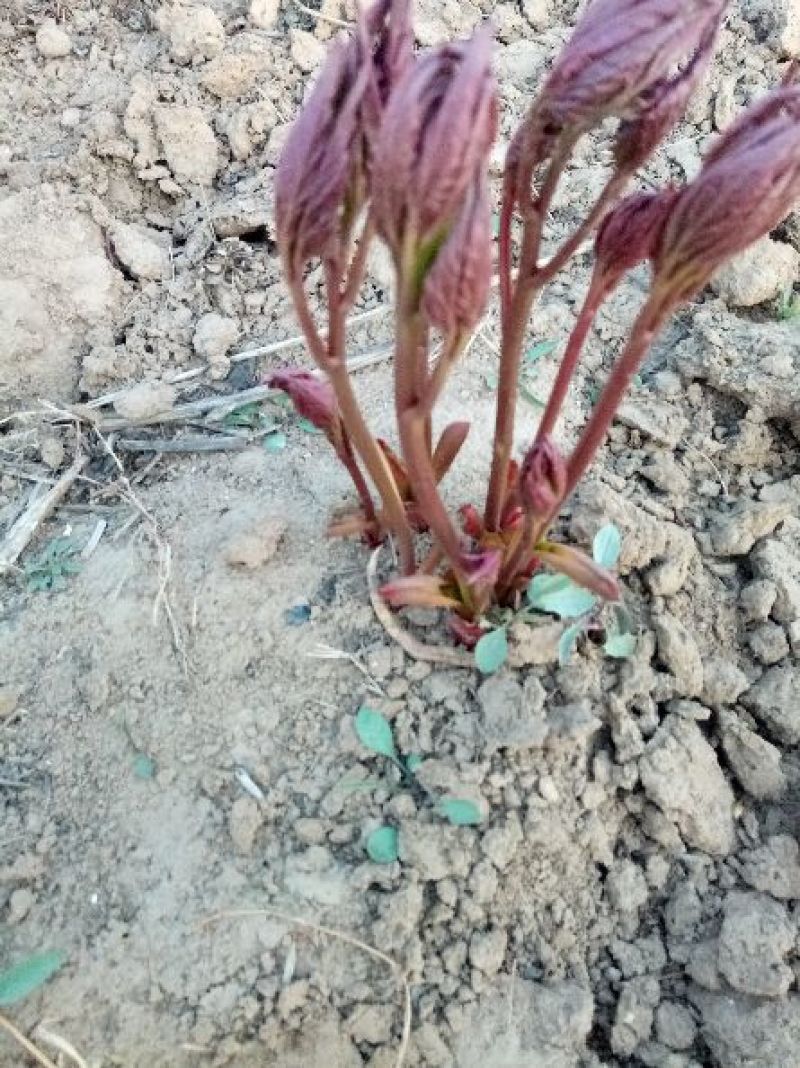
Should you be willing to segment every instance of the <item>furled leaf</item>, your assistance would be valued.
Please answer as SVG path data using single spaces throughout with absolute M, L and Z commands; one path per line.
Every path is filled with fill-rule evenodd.
M 593 544 L 593 557 L 596 563 L 607 569 L 613 568 L 618 562 L 621 550 L 621 534 L 617 527 L 611 523 L 602 528 L 595 536 Z
M 57 950 L 35 955 L 0 973 L 0 1007 L 5 1007 L 13 1004 L 29 995 L 46 982 L 65 962 L 65 955 Z
M 391 726 L 382 714 L 363 705 L 356 716 L 355 725 L 356 732 L 360 740 L 365 747 L 375 752 L 393 759 L 397 757 Z
M 472 826 L 480 824 L 483 818 L 479 806 L 472 801 L 456 799 L 446 799 L 441 801 L 439 807 L 442 814 L 450 823 L 456 826 Z
M 578 586 L 566 576 L 541 574 L 534 577 L 529 585 L 527 595 L 530 606 L 537 610 L 554 614 L 563 619 L 575 618 L 585 614 L 595 606 L 597 599 L 594 594 Z
M 476 644 L 474 651 L 474 657 L 477 668 L 484 674 L 493 674 L 504 664 L 508 656 L 508 647 L 506 627 L 499 627 L 483 635 Z
M 628 633 L 615 633 L 610 635 L 605 642 L 603 648 L 607 656 L 617 659 L 626 659 L 632 655 L 635 651 L 637 642 L 635 635 Z
M 379 864 L 390 864 L 398 859 L 398 831 L 392 826 L 382 826 L 372 831 L 366 839 L 366 850 L 371 860 Z
M 560 666 L 565 666 L 570 660 L 576 649 L 577 642 L 584 630 L 582 623 L 577 623 L 566 628 L 562 634 L 558 644 L 558 656 Z

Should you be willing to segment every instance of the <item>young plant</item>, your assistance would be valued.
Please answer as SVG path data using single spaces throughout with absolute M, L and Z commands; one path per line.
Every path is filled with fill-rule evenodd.
M 277 235 L 287 282 L 311 355 L 326 377 L 324 383 L 300 371 L 280 371 L 271 379 L 327 437 L 352 478 L 361 509 L 333 524 L 332 533 L 358 533 L 374 544 L 390 534 L 397 543 L 401 573 L 382 589 L 389 604 L 447 607 L 454 636 L 469 646 L 488 641 L 479 622 L 491 608 L 517 608 L 532 581 L 551 571 L 612 602 L 618 599 L 618 583 L 604 564 L 551 538 L 551 527 L 604 441 L 619 404 L 666 319 L 701 290 L 721 264 L 777 225 L 800 198 L 800 90 L 791 67 L 782 87 L 748 109 L 714 144 L 696 178 L 684 188 L 625 194 L 634 176 L 683 115 L 689 96 L 709 65 L 727 0 L 592 0 L 511 141 L 504 170 L 501 210 L 495 221 L 500 298 L 501 346 L 491 470 L 484 509 L 465 504 L 456 521 L 438 489 L 470 430 L 462 419 L 433 434 L 435 405 L 485 311 L 491 287 L 494 244 L 486 167 L 498 121 L 487 26 L 470 39 L 413 55 L 410 0 L 380 0 L 359 18 L 353 37 L 336 43 L 288 139 L 276 178 Z M 345 323 L 362 285 L 369 246 L 378 237 L 388 246 L 396 273 L 394 395 L 399 450 L 372 434 L 355 394 L 345 360 Z M 513 457 L 516 405 L 525 381 L 526 339 L 536 298 L 594 232 L 595 268 L 534 440 L 518 463 Z M 631 269 L 646 261 L 652 267 L 650 290 L 574 448 L 565 455 L 554 439 L 560 413 L 598 311 Z M 584 219 L 547 257 L 542 254 L 551 206 L 578 142 L 609 120 L 616 121 L 612 173 Z M 325 326 L 318 325 L 303 284 L 306 271 L 317 260 L 323 265 Z M 428 533 L 433 544 L 420 556 L 420 533 Z
M 483 822 L 483 815 L 478 805 L 471 800 L 451 797 L 437 798 L 417 780 L 415 773 L 422 762 L 420 757 L 413 755 L 402 756 L 396 746 L 391 726 L 381 713 L 363 705 L 357 714 L 354 724 L 357 736 L 366 749 L 383 757 L 396 767 L 400 774 L 400 783 L 425 796 L 442 818 L 456 826 L 473 826 Z M 398 859 L 398 832 L 390 825 L 382 825 L 371 832 L 364 845 L 370 858 L 377 863 L 390 863 Z

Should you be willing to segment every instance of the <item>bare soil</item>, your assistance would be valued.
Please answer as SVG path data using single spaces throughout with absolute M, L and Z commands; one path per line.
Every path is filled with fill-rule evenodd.
M 83 453 L 87 464 L 0 587 L 0 968 L 42 949 L 63 948 L 68 962 L 38 993 L 5 1011 L 59 1065 L 79 1064 L 51 1036 L 67 1040 L 92 1068 L 217 1066 L 486 1068 L 645 1065 L 654 1068 L 786 1068 L 800 1063 L 799 920 L 800 688 L 800 320 L 781 313 L 800 281 L 797 215 L 676 319 L 657 345 L 590 478 L 564 517 L 564 535 L 584 546 L 608 520 L 622 529 L 625 599 L 639 629 L 636 655 L 618 663 L 587 639 L 567 667 L 557 666 L 558 624 L 514 627 L 511 664 L 495 676 L 414 661 L 387 635 L 369 605 L 364 547 L 325 539 L 325 524 L 351 491 L 323 441 L 274 404 L 169 420 L 185 403 L 240 394 L 274 368 L 305 359 L 275 259 L 271 183 L 282 140 L 338 20 L 352 17 L 345 0 L 325 0 L 317 15 L 288 0 L 217 0 L 175 7 L 148 0 L 5 0 L 0 21 L 0 546 L 18 516 Z M 749 101 L 775 83 L 798 42 L 798 0 L 733 3 L 711 79 L 642 181 L 691 178 L 707 142 Z M 429 45 L 493 15 L 507 138 L 576 14 L 576 2 L 420 2 L 419 43 Z M 494 310 L 452 381 L 440 418 L 471 418 L 474 429 L 445 490 L 452 505 L 479 500 L 487 469 L 499 330 Z M 390 435 L 390 278 L 376 256 L 351 332 L 351 355 L 375 358 L 355 376 L 372 424 Z M 647 279 L 637 273 L 601 316 L 561 433 L 571 441 L 629 324 Z M 587 249 L 544 297 L 530 336 L 559 343 L 533 370 L 529 389 L 544 396 L 588 275 Z M 582 146 L 552 220 L 554 239 L 568 230 L 603 183 L 611 145 L 605 133 Z M 362 703 L 386 714 L 402 752 L 423 758 L 413 789 L 358 743 L 352 721 Z M 429 797 L 471 797 L 486 815 L 479 827 L 449 827 Z M 380 866 L 366 856 L 365 837 L 383 823 L 399 829 L 400 861 Z M 78 570 L 48 591 L 36 566 L 55 539 Z M 434 621 L 411 613 L 401 624 L 426 641 L 446 640 Z M 0 1065 L 35 1063 L 0 1029 Z M 223 452 L 167 451 L 215 435 L 227 438 Z M 518 446 L 530 439 L 539 409 L 522 402 Z M 405 991 L 410 991 L 410 1040 L 404 1041 Z

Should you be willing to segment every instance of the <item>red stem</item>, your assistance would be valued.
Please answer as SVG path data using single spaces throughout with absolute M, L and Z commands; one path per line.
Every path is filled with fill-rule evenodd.
M 537 430 L 536 443 L 540 443 L 542 439 L 551 435 L 567 395 L 570 383 L 577 367 L 590 327 L 605 296 L 606 290 L 601 276 L 596 272 L 592 279 L 578 318 L 571 334 L 544 412 Z
M 652 291 L 635 322 L 628 342 L 616 363 L 573 452 L 567 464 L 567 484 L 558 506 L 554 509 L 553 514 L 557 514 L 561 504 L 571 494 L 591 463 L 598 449 L 602 445 L 620 403 L 631 382 L 662 324 L 676 303 L 668 295 L 657 288 Z
M 345 318 L 335 264 L 326 264 L 328 300 L 329 331 L 327 348 L 321 338 L 311 314 L 301 279 L 290 278 L 290 286 L 299 321 L 315 361 L 328 376 L 334 389 L 345 429 L 349 435 L 380 495 L 390 527 L 397 538 L 402 570 L 406 574 L 414 573 L 415 561 L 411 531 L 399 493 L 384 456 L 368 428 L 353 390 L 345 360 Z

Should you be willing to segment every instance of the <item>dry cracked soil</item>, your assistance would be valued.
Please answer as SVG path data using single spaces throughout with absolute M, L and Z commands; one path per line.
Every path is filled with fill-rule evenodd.
M 84 466 L 0 586 L 0 965 L 59 948 L 66 963 L 42 988 L 3 1012 L 56 1064 L 105 1068 L 392 1068 L 400 1057 L 407 1068 L 789 1068 L 800 1065 L 800 666 L 800 214 L 723 272 L 660 338 L 587 481 L 563 518 L 564 535 L 585 546 L 604 522 L 623 533 L 622 583 L 639 640 L 629 660 L 612 661 L 588 638 L 564 668 L 557 664 L 558 623 L 514 624 L 511 663 L 493 676 L 413 660 L 387 634 L 369 606 L 364 547 L 324 539 L 325 523 L 349 491 L 324 442 L 273 402 L 227 401 L 304 355 L 277 265 L 271 182 L 287 128 L 349 2 L 248 0 L 2 0 L 0 21 L 0 546 L 16 521 L 84 455 Z M 642 181 L 691 179 L 707 143 L 800 52 L 799 0 L 732 0 L 712 74 Z M 419 0 L 417 40 L 425 47 L 493 17 L 505 141 L 578 13 L 576 0 Z M 470 417 L 474 429 L 445 489 L 452 506 L 479 498 L 486 471 L 499 331 L 495 309 L 453 379 L 440 417 Z M 357 387 L 374 425 L 390 434 L 390 277 L 376 255 L 349 334 Z M 599 318 L 561 433 L 571 441 L 623 337 L 647 279 L 636 272 Z M 529 393 L 545 393 L 589 274 L 587 250 L 544 295 L 530 338 L 557 342 L 530 372 Z M 553 214 L 553 239 L 568 231 L 605 180 L 611 143 L 605 130 L 579 150 Z M 390 720 L 399 750 L 421 758 L 413 789 L 358 742 L 353 715 L 365 703 Z M 478 826 L 450 826 L 430 798 L 471 798 L 484 817 Z M 398 830 L 399 860 L 377 865 L 365 853 L 366 836 L 382 824 Z M 0 1028 L 0 1063 L 9 1068 L 36 1063 Z M 445 640 L 427 617 L 411 613 L 402 623 L 427 640 Z M 530 438 L 539 409 L 523 400 L 517 446 Z M 410 998 L 410 1040 L 402 1047 L 406 991 Z

